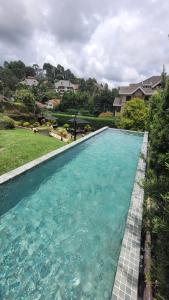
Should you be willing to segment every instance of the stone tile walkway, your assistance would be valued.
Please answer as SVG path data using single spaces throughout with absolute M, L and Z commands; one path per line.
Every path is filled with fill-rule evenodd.
M 138 280 L 139 272 L 140 250 L 141 231 L 142 221 L 142 215 L 144 195 L 144 191 L 140 184 L 140 182 L 144 179 L 145 175 L 146 162 L 145 160 L 147 156 L 148 134 L 146 131 L 144 135 L 140 158 L 139 161 L 136 174 L 135 182 L 132 195 L 131 202 L 127 218 L 125 231 L 118 263 L 112 294 L 112 300 L 137 300 Z

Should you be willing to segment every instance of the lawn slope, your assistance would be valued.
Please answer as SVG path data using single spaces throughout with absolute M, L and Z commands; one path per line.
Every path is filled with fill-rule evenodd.
M 11 170 L 20 166 L 45 154 L 60 147 L 64 145 L 64 143 L 53 138 L 33 133 L 32 131 L 21 129 L 15 129 L 13 130 L 0 130 L 0 175 Z

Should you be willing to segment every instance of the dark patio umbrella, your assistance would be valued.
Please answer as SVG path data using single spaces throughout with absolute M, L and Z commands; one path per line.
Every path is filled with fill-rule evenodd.
M 77 118 L 76 119 L 76 115 L 74 118 L 68 120 L 68 123 L 73 124 L 74 130 L 74 140 L 76 140 L 77 128 L 78 124 L 80 126 L 81 125 L 85 125 L 91 123 L 83 119 Z

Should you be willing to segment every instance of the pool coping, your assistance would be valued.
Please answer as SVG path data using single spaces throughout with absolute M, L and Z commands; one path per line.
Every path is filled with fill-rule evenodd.
M 79 144 L 104 131 L 108 129 L 110 127 L 106 126 L 98 130 L 93 132 L 82 138 L 73 142 L 48 153 L 42 156 L 23 165 L 0 176 L 0 185 L 8 181 L 13 179 L 13 178 L 22 174 L 26 172 L 44 162 L 64 152 L 69 149 L 74 147 Z
M 144 132 L 143 143 L 142 142 L 141 154 L 138 163 L 135 179 L 131 200 L 126 223 L 125 230 L 118 262 L 114 283 L 112 291 L 112 300 L 136 300 L 138 297 L 138 283 L 139 273 L 140 255 L 141 235 L 142 217 L 143 209 L 144 191 L 142 183 L 145 177 L 146 164 L 148 141 L 148 132 Z

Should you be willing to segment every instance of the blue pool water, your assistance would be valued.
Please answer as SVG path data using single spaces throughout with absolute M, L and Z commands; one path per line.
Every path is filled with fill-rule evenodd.
M 112 287 L 115 275 L 128 210 L 143 137 L 140 135 L 116 131 L 109 129 L 103 132 L 24 174 L 7 183 L 0 186 L 0 210 L 1 214 L 0 221 L 0 299 L 16 300 L 23 299 L 36 299 L 81 300 L 91 299 L 106 300 L 110 299 Z

